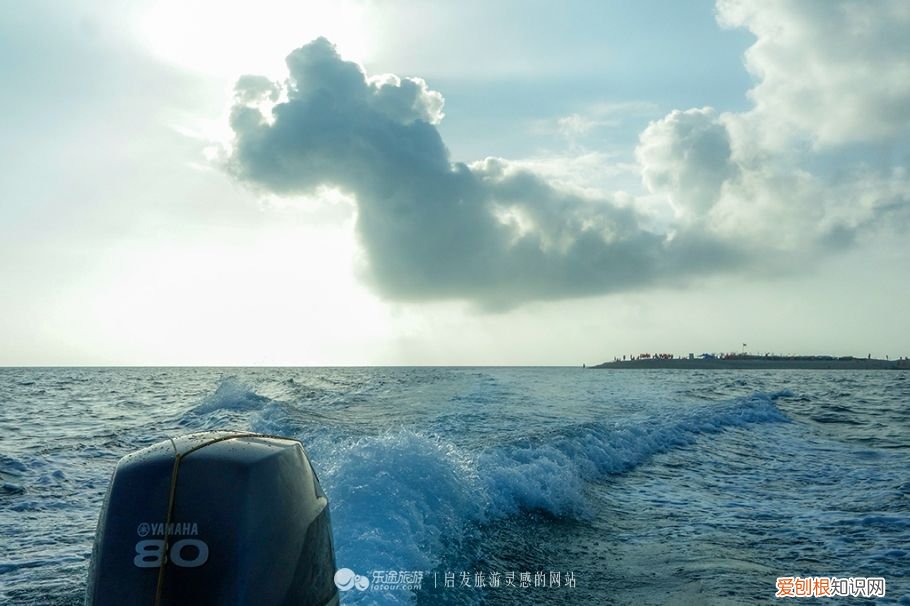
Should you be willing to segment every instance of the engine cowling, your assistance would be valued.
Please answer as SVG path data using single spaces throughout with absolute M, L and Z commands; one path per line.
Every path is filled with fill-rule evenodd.
M 338 593 L 333 580 L 335 565 L 328 501 L 300 442 L 279 437 L 229 432 L 205 432 L 164 441 L 123 457 L 115 470 L 100 514 L 89 573 L 86 606 L 321 606 L 338 604 Z

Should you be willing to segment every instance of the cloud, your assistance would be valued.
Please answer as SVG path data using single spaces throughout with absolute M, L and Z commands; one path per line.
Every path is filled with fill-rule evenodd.
M 777 148 L 789 144 L 795 138 L 807 138 L 815 145 L 822 147 L 859 142 L 906 139 L 910 125 L 910 12 L 910 4 L 902 0 L 885 0 L 874 2 L 807 0 L 796 2 L 777 0 L 754 2 L 747 0 L 717 0 L 717 20 L 724 27 L 747 27 L 756 37 L 756 41 L 745 53 L 745 65 L 758 82 L 749 94 L 756 106 L 750 114 L 763 129 L 752 134 Z
M 884 227 L 900 229 L 910 223 L 910 181 L 907 177 L 910 125 L 910 39 L 904 34 L 910 27 L 910 5 L 899 2 L 867 3 L 824 1 L 754 3 L 744 0 L 718 0 L 717 21 L 727 27 L 747 27 L 757 39 L 745 54 L 745 64 L 757 80 L 749 95 L 755 105 L 746 112 L 721 114 L 710 108 L 674 110 L 642 131 L 636 152 L 645 189 L 674 205 L 681 223 L 722 240 L 736 239 L 754 249 L 762 247 L 771 255 L 789 256 L 793 265 L 803 266 L 822 256 L 851 248 Z
M 732 158 L 730 135 L 712 107 L 682 111 L 676 110 L 660 120 L 651 123 L 640 136 L 640 143 L 636 150 L 636 155 L 642 167 L 642 180 L 649 191 L 666 195 L 677 210 L 688 219 L 693 220 L 704 216 L 719 200 L 723 184 L 736 176 L 738 169 Z
M 377 291 L 391 300 L 467 300 L 489 309 L 506 309 L 534 300 L 570 298 L 689 283 L 698 277 L 733 271 L 755 275 L 808 270 L 816 260 L 857 245 L 883 227 L 905 231 L 910 222 L 907 133 L 910 116 L 909 52 L 894 53 L 910 43 L 896 39 L 895 23 L 902 23 L 910 10 L 898 3 L 870 4 L 846 2 L 769 3 L 761 12 L 740 0 L 719 0 L 716 18 L 727 27 L 748 27 L 757 38 L 746 54 L 746 64 L 757 80 L 749 93 L 755 105 L 744 113 L 721 112 L 709 107 L 672 111 L 643 129 L 634 152 L 644 191 L 630 193 L 565 181 L 574 173 L 541 163 L 490 158 L 468 164 L 453 161 L 437 127 L 443 117 L 444 98 L 421 79 L 367 74 L 358 64 L 343 60 L 329 41 L 319 38 L 287 56 L 288 79 L 280 84 L 259 76 L 244 76 L 237 82 L 231 120 L 234 137 L 227 168 L 238 179 L 275 195 L 308 196 L 326 187 L 337 188 L 357 203 L 357 233 L 366 255 L 367 277 Z M 558 124 L 580 137 L 598 124 L 580 119 Z M 598 119 L 604 122 L 616 112 L 604 110 Z M 586 151 L 584 159 L 603 157 Z
M 701 232 L 720 241 L 735 241 L 751 250 L 763 249 L 769 261 L 773 255 L 794 256 L 804 263 L 820 255 L 844 250 L 856 244 L 858 240 L 884 226 L 906 225 L 910 219 L 910 182 L 905 166 L 877 168 L 839 158 L 827 159 L 836 170 L 811 170 L 813 164 L 826 164 L 816 153 L 775 153 L 749 138 L 750 130 L 739 128 L 746 118 L 737 114 L 719 114 L 709 107 L 683 111 L 675 110 L 662 119 L 653 122 L 642 132 L 636 153 L 644 186 L 651 194 L 663 197 L 677 213 L 675 228 Z M 749 148 L 750 154 L 738 153 L 741 148 Z
M 507 308 L 532 300 L 574 297 L 614 292 L 681 280 L 739 262 L 742 256 L 728 244 L 697 233 L 658 234 L 643 227 L 643 219 L 633 206 L 564 189 L 533 172 L 494 157 L 468 165 L 452 161 L 435 125 L 442 119 L 443 96 L 429 89 L 423 80 L 387 75 L 369 78 L 358 64 L 343 61 L 329 41 L 319 38 L 288 55 L 289 80 L 282 86 L 249 76 L 239 79 L 230 123 L 236 135 L 228 169 L 238 178 L 276 194 L 306 194 L 321 186 L 335 186 L 354 196 L 358 204 L 357 230 L 368 257 L 369 279 L 382 294 L 396 300 L 468 299 L 488 308 Z
M 559 135 L 574 145 L 581 138 L 623 125 L 627 119 L 653 115 L 657 112 L 657 107 L 654 103 L 639 101 L 632 102 L 598 103 L 590 106 L 583 111 L 573 113 L 557 118 L 552 121 L 543 121 L 538 128 L 542 132 L 551 132 Z

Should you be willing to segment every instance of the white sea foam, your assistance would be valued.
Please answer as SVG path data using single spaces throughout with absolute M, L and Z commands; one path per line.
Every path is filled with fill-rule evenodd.
M 334 444 L 329 440 L 318 441 L 309 448 L 321 466 L 322 481 L 331 498 L 338 564 L 355 570 L 430 570 L 440 565 L 444 555 L 458 551 L 458 545 L 473 525 L 486 524 L 525 512 L 536 512 L 555 517 L 583 517 L 591 515 L 585 494 L 588 483 L 633 469 L 658 453 L 695 443 L 699 436 L 754 423 L 786 421 L 786 417 L 775 406 L 772 396 L 758 394 L 751 398 L 689 412 L 685 415 L 621 427 L 598 422 L 566 427 L 561 431 L 510 444 L 503 444 L 473 454 L 441 438 L 403 429 Z
M 221 410 L 234 411 L 248 411 L 260 409 L 265 404 L 270 401 L 267 397 L 258 394 L 250 387 L 235 377 L 226 377 L 219 382 L 216 391 L 205 399 L 191 410 L 191 414 L 200 415 L 206 414 Z

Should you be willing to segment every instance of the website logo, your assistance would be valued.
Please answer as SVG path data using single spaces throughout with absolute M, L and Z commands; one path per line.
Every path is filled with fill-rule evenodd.
M 369 579 L 365 576 L 359 575 L 349 568 L 341 568 L 334 574 L 334 581 L 337 587 L 342 591 L 348 591 L 354 588 L 360 591 L 364 591 L 368 589 L 370 585 Z

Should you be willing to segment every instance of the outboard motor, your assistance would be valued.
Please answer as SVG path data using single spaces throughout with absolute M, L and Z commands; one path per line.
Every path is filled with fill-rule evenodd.
M 256 434 L 225 432 L 205 432 L 166 440 L 122 458 L 114 472 L 99 520 L 88 581 L 86 606 L 320 606 L 338 605 L 338 592 L 334 582 L 335 566 L 328 501 L 299 441 Z

